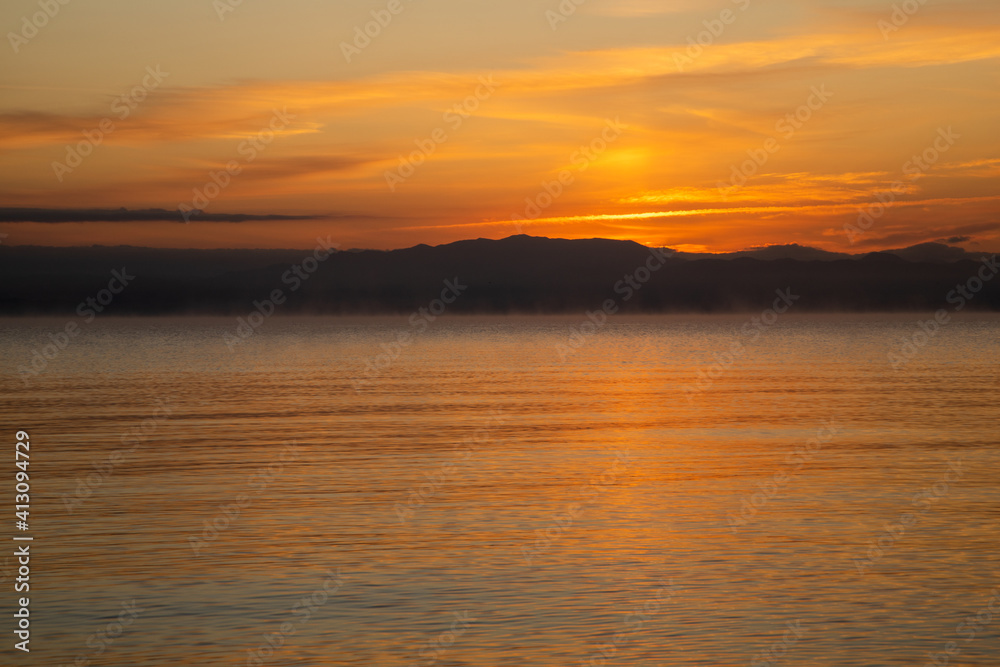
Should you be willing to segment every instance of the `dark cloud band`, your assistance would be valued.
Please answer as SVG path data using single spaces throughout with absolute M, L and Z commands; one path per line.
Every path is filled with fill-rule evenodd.
M 45 223 L 49 224 L 99 222 L 185 222 L 183 215 L 179 210 L 151 209 L 128 210 L 124 208 L 116 209 L 55 209 L 33 208 L 0 208 L 0 223 Z M 235 213 L 208 213 L 202 212 L 192 217 L 200 222 L 235 223 L 257 221 L 276 221 L 325 219 L 331 216 L 303 215 L 287 215 L 277 214 L 259 215 Z

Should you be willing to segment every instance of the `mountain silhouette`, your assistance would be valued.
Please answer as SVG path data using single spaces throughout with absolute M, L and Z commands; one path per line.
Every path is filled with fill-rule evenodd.
M 105 309 L 110 315 L 183 313 L 244 315 L 279 289 L 287 300 L 278 308 L 282 314 L 306 313 L 349 314 L 414 312 L 439 297 L 447 279 L 468 286 L 447 310 L 453 313 L 576 313 L 595 309 L 611 298 L 623 312 L 758 312 L 773 302 L 775 290 L 789 289 L 799 297 L 795 311 L 930 311 L 948 307 L 947 294 L 976 275 L 983 265 L 981 255 L 943 244 L 924 244 L 905 249 L 855 255 L 833 253 L 797 245 L 774 246 L 718 255 L 683 253 L 666 248 L 655 250 L 631 241 L 599 239 L 567 240 L 520 235 L 498 240 L 480 239 L 386 251 L 367 250 L 335 252 L 304 279 L 290 279 L 289 270 L 313 254 L 304 250 L 199 250 L 101 246 L 68 248 L 0 245 L 0 314 L 73 314 L 84 300 L 106 288 L 112 271 L 125 269 L 136 277 Z M 966 308 L 1000 311 L 1000 282 L 988 281 Z M 629 287 L 629 276 L 638 288 Z

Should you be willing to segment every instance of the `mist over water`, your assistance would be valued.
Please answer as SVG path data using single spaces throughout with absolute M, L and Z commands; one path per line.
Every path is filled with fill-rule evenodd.
M 239 345 L 226 345 L 236 319 L 97 319 L 25 384 L 17 371 L 62 328 L 62 320 L 0 320 L 2 418 L 8 430 L 32 433 L 32 664 L 183 665 L 637 665 L 923 665 L 954 641 L 953 665 L 995 667 L 1000 651 L 1000 536 L 1000 439 L 997 435 L 1000 315 L 956 318 L 921 340 L 918 315 L 784 315 L 771 326 L 746 328 L 751 316 L 610 318 L 603 326 L 585 327 L 581 317 L 441 318 L 417 332 L 404 318 L 271 318 Z M 887 355 L 901 353 L 907 340 L 923 342 L 895 369 Z M 11 562 L 0 561 L 9 587 Z M 0 612 L 13 612 L 9 594 Z

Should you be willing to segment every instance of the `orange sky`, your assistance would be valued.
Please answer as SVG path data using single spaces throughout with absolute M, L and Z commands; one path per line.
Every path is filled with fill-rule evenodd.
M 2 243 L 55 245 L 123 244 L 180 247 L 313 247 L 316 235 L 330 236 L 343 247 L 386 248 L 524 233 L 547 236 L 624 238 L 688 250 L 725 251 L 766 244 L 793 243 L 854 252 L 946 239 L 972 250 L 1000 250 L 1000 9 L 995 0 L 935 1 L 894 19 L 891 3 L 862 0 L 585 1 L 571 16 L 560 15 L 558 1 L 406 0 L 247 2 L 221 14 L 211 0 L 69 2 L 35 31 L 25 25 L 39 9 L 35 1 L 10 0 L 0 10 L 0 23 L 9 30 L 0 73 L 0 207 L 172 209 L 203 206 L 208 213 L 308 215 L 317 219 L 231 223 L 95 222 L 64 224 L 0 222 Z M 896 186 L 890 205 L 850 242 L 844 227 Z M 374 13 L 387 25 L 369 27 L 376 37 L 346 47 Z M 214 172 L 226 186 L 199 201 Z M 422 164 L 400 170 L 400 159 L 412 155 Z M 68 145 L 90 154 L 67 162 Z

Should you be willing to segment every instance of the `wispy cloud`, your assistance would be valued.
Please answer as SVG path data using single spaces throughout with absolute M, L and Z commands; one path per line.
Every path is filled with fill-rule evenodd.
M 93 67 L 88 53 L 74 54 L 93 75 L 12 78 L 0 107 L 0 197 L 7 206 L 44 208 L 55 202 L 71 213 L 3 213 L 0 223 L 33 216 L 39 222 L 179 222 L 175 207 L 232 160 L 242 160 L 241 144 L 265 130 L 276 108 L 295 115 L 258 157 L 244 165 L 200 222 L 329 221 L 345 241 L 373 248 L 446 241 L 483 230 L 495 235 L 511 232 L 510 218 L 568 169 L 574 178 L 530 225 L 533 232 L 571 236 L 636 235 L 656 243 L 718 244 L 731 239 L 835 245 L 847 241 L 825 231 L 840 227 L 874 196 L 902 178 L 908 189 L 868 242 L 879 234 L 936 232 L 935 238 L 968 235 L 937 223 L 981 224 L 998 210 L 992 184 L 1000 175 L 1000 146 L 993 112 L 1000 95 L 992 85 L 1000 55 L 991 0 L 972 0 L 935 6 L 884 41 L 875 24 L 891 10 L 872 0 L 798 3 L 791 12 L 753 2 L 738 22 L 679 69 L 676 57 L 728 1 L 711 8 L 698 0 L 588 0 L 556 34 L 549 29 L 542 4 L 516 0 L 482 20 L 484 9 L 454 0 L 404 16 L 350 69 L 338 64 L 338 44 L 302 43 L 310 58 L 272 55 L 261 65 L 259 42 L 237 38 L 243 25 L 254 25 L 287 41 L 302 42 L 316 18 L 265 5 L 224 25 L 236 55 L 228 66 L 190 42 L 171 55 L 172 77 L 118 123 L 110 105 L 132 80 L 112 84 L 108 68 Z M 775 133 L 775 122 L 800 109 L 812 86 L 827 84 L 836 94 L 826 106 L 740 188 L 720 190 L 733 169 Z M 903 179 L 902 165 L 931 142 L 938 127 L 953 125 L 962 138 L 953 151 L 917 182 Z M 116 124 L 73 175 L 57 181 L 52 164 L 67 161 L 70 152 L 109 115 Z M 456 126 L 454 109 L 473 97 L 480 76 L 492 76 L 499 88 Z M 607 120 L 619 118 L 629 129 L 595 159 L 585 157 Z M 396 191 L 388 192 L 384 176 L 415 155 L 423 166 Z M 358 3 L 333 3 L 321 11 L 341 22 L 370 16 Z M 260 225 L 257 243 L 292 227 L 313 229 L 317 224 Z M 293 34 L 273 21 L 277 15 L 301 20 Z M 36 240 L 54 232 L 21 225 L 19 232 Z M 221 237 L 226 230 L 205 225 L 198 233 Z M 446 142 L 427 144 L 438 128 L 445 128 Z M 435 41 L 439 30 L 453 30 L 455 39 Z M 1000 236 L 986 229 L 981 237 L 1000 243 Z M 495 33 L 516 43 L 498 46 Z M 250 61 L 261 66 L 229 73 Z M 137 225 L 149 240 L 152 225 Z M 488 28 L 476 34 L 473 17 Z

